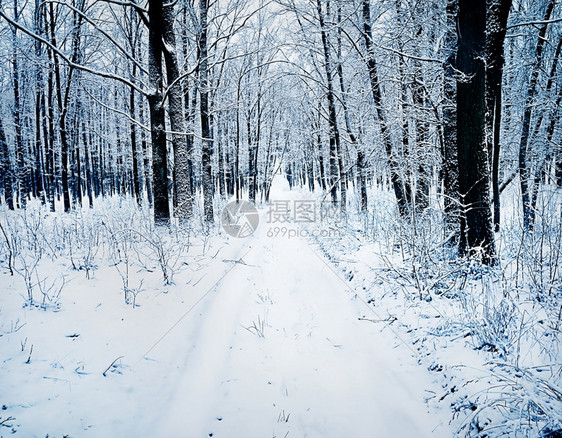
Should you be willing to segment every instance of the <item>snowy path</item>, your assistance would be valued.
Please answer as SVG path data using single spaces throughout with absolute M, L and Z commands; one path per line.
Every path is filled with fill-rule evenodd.
M 252 438 L 267 437 L 422 437 L 430 435 L 433 428 L 423 403 L 423 371 L 415 369 L 415 360 L 407 354 L 406 347 L 393 349 L 390 343 L 397 341 L 388 328 L 381 332 L 381 325 L 357 320 L 369 311 L 363 302 L 352 295 L 345 285 L 314 251 L 307 241 L 301 239 L 267 238 L 263 232 L 249 242 L 242 262 L 237 264 L 182 322 L 172 339 L 185 347 L 186 353 L 178 367 L 183 368 L 180 381 L 169 381 L 168 385 L 175 390 L 159 403 L 161 423 L 157 433 L 162 436 Z M 400 365 L 399 355 L 412 365 Z M 158 357 L 159 346 L 149 356 Z
M 264 213 L 256 234 L 246 240 L 214 235 L 207 244 L 194 247 L 172 286 L 162 287 L 157 274 L 140 298 L 140 308 L 124 305 L 119 280 L 112 267 L 101 267 L 92 279 L 86 279 L 82 272 L 72 270 L 60 313 L 21 307 L 21 279 L 4 274 L 0 299 L 0 417 L 10 417 L 18 436 L 154 437 L 187 438 L 292 438 L 401 438 L 450 436 L 445 415 L 429 414 L 423 400 L 434 385 L 426 369 L 419 367 L 409 348 L 384 323 L 358 320 L 362 317 L 375 320 L 386 311 L 365 304 L 318 254 L 315 245 L 305 238 L 269 237 Z M 275 199 L 290 199 L 311 194 L 289 192 L 283 179 L 275 188 Z M 0 427 L 0 437 L 11 429 Z

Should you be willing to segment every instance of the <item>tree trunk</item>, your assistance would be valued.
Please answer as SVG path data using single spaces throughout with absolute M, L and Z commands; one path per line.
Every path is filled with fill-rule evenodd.
M 424 212 L 429 206 L 429 200 L 430 184 L 432 176 L 432 169 L 429 160 L 423 160 L 429 155 L 425 152 L 428 147 L 427 140 L 429 129 L 428 123 L 423 120 L 426 118 L 425 110 L 426 106 L 426 95 L 423 83 L 421 67 L 418 60 L 414 60 L 415 68 L 413 77 L 412 92 L 413 104 L 415 105 L 418 115 L 415 119 L 416 147 L 414 156 L 415 162 L 414 167 L 417 167 L 416 178 L 416 187 L 413 206 L 415 205 L 416 212 Z
M 90 152 L 91 148 L 92 136 L 88 134 L 89 129 L 87 129 L 91 123 L 89 118 L 87 124 L 85 112 L 82 116 L 82 140 L 84 147 L 84 156 L 85 178 L 85 183 L 86 193 L 88 197 L 88 205 L 90 209 L 93 208 L 93 200 L 94 196 L 93 191 L 93 184 L 91 166 L 91 154 Z
M 346 97 L 346 92 L 343 74 L 343 68 L 341 60 L 341 26 L 338 30 L 338 38 L 337 42 L 338 52 L 338 58 L 337 71 L 339 82 L 341 96 L 341 100 L 344 112 L 344 117 L 347 134 L 351 143 L 357 151 L 357 157 L 356 161 L 357 171 L 357 186 L 359 187 L 360 203 L 360 210 L 366 213 L 368 204 L 365 175 L 365 165 L 364 154 L 359 145 L 357 140 L 357 136 L 353 133 Z M 341 6 L 338 9 L 338 23 L 341 23 Z M 339 164 L 341 174 L 345 174 L 341 160 Z M 345 194 L 345 189 L 342 193 L 342 204 L 344 204 Z M 345 188 L 345 181 L 342 182 Z
M 460 217 L 460 203 L 458 183 L 457 133 L 456 95 L 457 91 L 455 75 L 456 62 L 455 49 L 457 43 L 456 32 L 456 19 L 458 11 L 458 0 L 447 0 L 447 26 L 444 47 L 445 58 L 443 91 L 444 95 L 442 137 L 443 137 L 442 156 L 443 192 L 446 233 L 452 236 L 450 241 L 453 245 L 459 241 Z
M 15 148 L 17 167 L 15 174 L 17 186 L 17 201 L 22 207 L 26 207 L 27 197 L 29 193 L 27 160 L 26 151 L 23 143 L 21 110 L 20 87 L 20 78 L 18 54 L 17 39 L 17 31 L 16 27 L 12 27 L 12 57 L 11 61 L 12 67 L 12 74 L 13 96 L 14 101 L 13 112 L 15 135 Z M 14 14 L 14 21 L 19 21 L 18 1 L 14 0 L 13 6 Z
M 131 86 L 129 92 L 129 114 L 131 121 L 129 125 L 132 160 L 132 189 L 137 203 L 140 207 L 142 203 L 140 164 L 141 155 L 138 144 L 136 123 L 133 122 L 136 116 L 136 90 Z M 136 28 L 133 26 L 138 24 L 136 20 L 137 12 L 131 9 L 130 14 L 128 28 L 128 38 L 130 43 L 131 53 L 131 57 L 135 60 L 137 55 L 136 51 L 138 42 L 135 36 Z M 136 79 L 137 73 L 137 66 L 135 62 L 131 62 L 131 75 L 130 79 L 133 83 Z
M 162 63 L 163 43 L 163 30 L 162 26 L 163 20 L 162 2 L 158 0 L 149 0 L 149 21 L 150 19 L 148 52 L 149 66 L 149 78 L 152 91 L 148 98 L 151 126 L 153 186 L 154 219 L 156 224 L 165 225 L 169 222 L 170 217 L 169 204 L 167 150 L 165 124 L 165 112 L 163 104 L 163 67 Z
M 372 95 L 380 127 L 383 144 L 386 152 L 390 171 L 391 181 L 398 205 L 399 212 L 402 217 L 406 217 L 408 213 L 408 207 L 404 188 L 404 184 L 398 172 L 398 165 L 392 151 L 392 145 L 385 115 L 382 106 L 382 93 L 380 83 L 378 77 L 376 61 L 373 47 L 370 8 L 370 0 L 363 0 L 362 4 L 363 8 L 363 36 L 367 53 L 365 57 L 369 75 Z
M 1 182 L 0 188 L 3 189 L 5 201 L 10 210 L 14 210 L 13 189 L 13 173 L 8 147 L 1 117 L 0 118 L 0 184 Z
M 489 0 L 487 23 L 487 43 L 486 86 L 488 145 L 489 160 L 492 166 L 492 182 L 494 213 L 494 222 L 495 230 L 499 232 L 500 222 L 500 202 L 499 179 L 500 135 L 502 112 L 502 80 L 505 61 L 504 56 L 504 42 L 507 29 L 507 22 L 512 0 Z
M 170 125 L 172 132 L 172 142 L 174 158 L 174 167 L 173 172 L 176 204 L 174 214 L 182 223 L 191 217 L 192 211 L 192 197 L 189 180 L 189 154 L 187 146 L 183 111 L 182 94 L 183 93 L 177 57 L 175 36 L 173 27 L 174 19 L 174 2 L 163 7 L 163 35 L 165 43 L 164 50 L 168 85 L 169 115 Z
M 484 264 L 495 264 L 495 248 L 489 191 L 490 178 L 486 146 L 485 125 L 486 100 L 485 65 L 486 0 L 459 0 L 457 67 L 461 75 L 457 83 L 457 138 L 459 173 L 459 187 L 462 204 L 460 254 L 468 254 L 480 257 Z
M 54 64 L 55 87 L 57 103 L 59 110 L 58 124 L 59 126 L 59 136 L 61 144 L 61 174 L 64 209 L 65 212 L 69 212 L 71 207 L 70 202 L 68 170 L 68 136 L 66 122 L 67 111 L 71 82 L 74 69 L 71 65 L 68 70 L 68 74 L 64 94 L 63 93 L 60 69 L 57 53 L 53 53 Z M 50 10 L 50 22 L 51 44 L 56 48 L 55 25 L 55 14 L 53 4 L 49 4 Z M 78 54 L 78 30 L 76 27 L 73 33 L 73 48 L 72 61 L 76 62 Z
M 321 109 L 319 104 L 319 106 L 317 113 L 318 116 L 313 125 L 313 132 L 315 132 L 316 145 L 318 156 L 318 163 L 319 171 L 318 173 L 320 181 L 320 185 L 325 192 L 327 187 L 326 180 L 324 162 L 324 157 L 322 140 L 321 131 Z
M 339 175 L 339 168 L 338 163 L 340 144 L 340 137 L 337 122 L 337 118 L 333 85 L 331 58 L 330 48 L 325 27 L 325 23 L 321 0 L 316 1 L 324 58 L 324 65 L 326 77 L 326 95 L 328 102 L 328 109 L 329 113 L 328 117 L 329 131 L 330 159 L 329 157 L 330 169 L 330 177 L 329 181 L 332 201 L 337 202 L 337 188 L 338 178 L 340 178 L 340 183 L 343 175 Z M 342 207 L 344 207 L 344 201 L 342 196 Z
M 200 12 L 200 21 L 201 31 L 199 37 L 199 71 L 200 113 L 202 144 L 202 181 L 203 191 L 204 217 L 206 222 L 211 223 L 214 221 L 213 201 L 213 184 L 212 165 L 213 143 L 209 120 L 209 85 L 208 72 L 207 19 L 208 5 L 207 0 L 199 0 Z
M 55 197 L 56 185 L 55 172 L 56 168 L 54 158 L 55 131 L 54 130 L 54 110 L 53 69 L 49 69 L 47 77 L 47 104 L 46 117 L 44 120 L 44 127 L 46 142 L 47 143 L 45 165 L 46 174 L 45 176 L 47 196 L 51 212 L 55 212 Z M 48 50 L 50 61 L 54 64 L 55 59 L 55 55 L 52 50 Z M 49 33 L 49 28 L 46 19 L 45 22 L 45 33 Z
M 35 118 L 35 133 L 34 156 L 34 169 L 33 167 L 35 185 L 33 194 L 41 199 L 42 204 L 45 204 L 44 179 L 44 164 L 42 159 L 43 143 L 41 140 L 43 131 L 41 121 L 45 117 L 43 72 L 41 66 L 36 65 L 36 85 Z M 43 9 L 40 4 L 39 0 L 35 0 L 35 5 L 34 24 L 35 32 L 40 36 L 43 32 Z M 43 52 L 41 43 L 35 40 L 35 55 L 37 60 L 42 59 Z
M 531 198 L 530 187 L 531 177 L 530 168 L 527 162 L 527 152 L 530 128 L 530 122 L 537 92 L 537 86 L 538 78 L 541 67 L 546 33 L 549 21 L 557 0 L 550 0 L 547 6 L 544 18 L 544 22 L 539 31 L 539 35 L 535 53 L 535 61 L 532 69 L 528 87 L 525 107 L 522 124 L 522 130 L 519 148 L 519 170 L 523 212 L 523 224 L 526 231 L 532 228 L 531 221 L 532 217 L 531 210 Z

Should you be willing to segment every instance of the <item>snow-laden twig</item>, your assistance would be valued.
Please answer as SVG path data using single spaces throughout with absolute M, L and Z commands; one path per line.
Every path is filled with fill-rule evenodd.
M 106 377 L 106 373 L 114 366 L 116 362 L 124 357 L 125 356 L 120 356 L 111 362 L 111 363 L 104 371 L 102 374 L 105 378 Z

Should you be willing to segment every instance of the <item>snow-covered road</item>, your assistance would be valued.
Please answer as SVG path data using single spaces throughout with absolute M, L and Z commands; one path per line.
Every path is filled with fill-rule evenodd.
M 254 237 L 242 244 L 239 252 L 243 256 L 175 330 L 174 335 L 161 343 L 167 352 L 166 342 L 175 342 L 177 354 L 182 356 L 180 380 L 167 382 L 171 391 L 164 390 L 159 404 L 161 422 L 157 432 L 163 436 L 250 438 L 271 437 L 428 437 L 435 427 L 423 402 L 425 372 L 418 368 L 406 345 L 397 345 L 399 341 L 387 326 L 357 319 L 363 316 L 376 318 L 362 300 L 357 297 L 304 239 L 268 238 L 263 226 Z M 151 351 L 151 357 L 159 358 L 159 345 Z
M 163 286 L 150 277 L 137 309 L 124 304 L 119 280 L 112 267 L 100 267 L 91 280 L 79 271 L 71 271 L 59 313 L 21 306 L 21 279 L 7 275 L 2 276 L 0 352 L 0 403 L 3 418 L 9 416 L 15 432 L 23 436 L 50 436 L 203 438 L 207 437 L 238 438 L 307 437 L 330 438 L 401 438 L 447 436 L 446 415 L 429 414 L 423 401 L 434 384 L 426 369 L 418 366 L 416 354 L 383 322 L 376 322 L 385 311 L 369 305 L 349 287 L 308 238 L 274 237 L 263 210 L 260 225 L 252 237 L 242 239 L 214 236 L 205 244 L 195 245 L 170 286 Z M 272 199 L 294 199 L 307 193 L 289 192 L 284 179 L 274 187 Z M 148 268 L 135 271 L 136 279 L 149 275 Z M 0 435 L 13 430 L 0 427 Z

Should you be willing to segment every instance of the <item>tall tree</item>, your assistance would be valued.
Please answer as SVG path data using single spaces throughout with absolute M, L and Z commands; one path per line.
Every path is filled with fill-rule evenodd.
M 398 205 L 399 212 L 403 217 L 407 216 L 409 209 L 403 181 L 399 174 L 397 161 L 394 155 L 387 120 L 382 104 L 382 94 L 381 87 L 378 75 L 377 66 L 373 44 L 373 40 L 370 7 L 370 0 L 362 0 L 362 6 L 363 34 L 366 51 L 367 52 L 365 58 L 369 75 L 371 91 L 380 128 L 383 143 L 386 153 L 390 169 L 391 181 Z
M 328 38 L 325 21 L 325 15 L 322 8 L 322 0 L 317 0 L 316 3 L 324 57 L 323 61 L 326 78 L 326 95 L 328 102 L 329 145 L 330 145 L 330 186 L 332 200 L 337 202 L 337 188 L 338 180 L 341 182 L 343 175 L 339 175 L 338 160 L 338 156 L 341 156 L 340 151 L 340 136 L 337 121 L 333 80 L 331 53 L 330 45 Z M 342 207 L 345 201 L 343 198 L 345 191 L 342 191 Z
M 500 133 L 502 113 L 502 80 L 505 61 L 504 54 L 504 43 L 507 30 L 507 21 L 513 0 L 488 0 L 487 29 L 486 56 L 486 89 L 488 144 L 488 149 L 492 170 L 492 183 L 494 214 L 493 220 L 496 231 L 499 231 L 500 220 L 499 162 L 500 158 Z
M 357 156 L 355 164 L 357 168 L 357 186 L 359 191 L 360 201 L 360 210 L 366 213 L 368 203 L 365 170 L 365 156 L 361 146 L 358 143 L 357 137 L 353 131 L 351 123 L 351 119 L 346 96 L 347 92 L 344 80 L 342 53 L 342 9 L 341 4 L 338 4 L 337 15 L 338 28 L 337 41 L 337 73 L 339 81 L 340 99 L 344 114 L 345 126 L 349 141 L 357 152 Z M 342 180 L 343 187 L 345 187 L 347 176 L 340 161 L 339 165 L 341 173 L 343 173 Z M 340 153 L 340 159 L 342 158 Z
M 485 131 L 486 95 L 485 66 L 486 30 L 486 0 L 459 0 L 458 23 L 458 41 L 457 64 L 460 76 L 457 82 L 457 139 L 459 174 L 459 190 L 462 204 L 460 250 L 462 254 L 479 255 L 484 264 L 493 264 L 495 260 L 495 244 L 492 226 L 491 207 L 489 189 L 490 174 L 489 170 Z
M 3 192 L 6 204 L 10 210 L 14 210 L 13 187 L 13 174 L 9 151 L 1 116 L 0 118 L 0 188 Z
M 165 128 L 165 112 L 163 98 L 163 66 L 162 59 L 163 49 L 163 13 L 162 0 L 149 0 L 149 36 L 148 40 L 149 76 L 151 88 L 148 98 L 151 126 L 152 154 L 153 186 L 154 219 L 156 224 L 166 224 L 170 219 L 169 200 L 166 133 Z
M 456 63 L 456 47 L 457 43 L 456 30 L 456 20 L 458 12 L 458 0 L 448 0 L 446 7 L 446 25 L 444 43 L 444 71 L 443 96 L 444 100 L 443 109 L 442 142 L 442 161 L 443 195 L 446 230 L 451 236 L 450 240 L 452 244 L 458 243 L 458 239 L 460 212 L 460 204 L 458 184 L 457 130 L 456 99 L 457 88 L 455 75 Z
M 548 24 L 555 6 L 557 0 L 550 0 L 545 11 L 543 23 L 540 27 L 535 53 L 534 62 L 529 80 L 523 117 L 521 137 L 519 147 L 519 171 L 523 213 L 523 225 L 526 230 L 532 229 L 531 196 L 530 190 L 531 176 L 530 166 L 527 161 L 528 147 L 531 119 L 537 93 L 539 75 L 543 59 Z
M 69 136 L 67 120 L 69 109 L 69 102 L 72 89 L 72 81 L 75 70 L 75 66 L 79 59 L 81 25 L 83 16 L 78 12 L 83 8 L 85 1 L 79 0 L 79 8 L 73 12 L 72 45 L 72 52 L 70 65 L 69 65 L 64 89 L 62 83 L 62 77 L 58 53 L 53 52 L 54 67 L 55 91 L 57 104 L 59 112 L 58 123 L 60 143 L 61 145 L 61 175 L 63 198 L 64 211 L 69 212 L 71 208 L 70 197 L 68 168 Z M 49 6 L 50 34 L 51 42 L 52 47 L 57 48 L 56 31 L 56 15 L 52 2 Z
M 41 43 L 37 40 L 34 41 L 35 51 L 35 56 L 38 62 L 35 68 L 35 86 L 36 90 L 35 109 L 35 131 L 34 154 L 33 153 L 34 162 L 32 171 L 34 184 L 33 191 L 35 197 L 40 197 L 43 204 L 45 203 L 45 198 L 43 178 L 44 174 L 42 155 L 43 148 L 42 145 L 42 120 L 45 114 L 45 108 L 43 70 L 39 63 L 43 56 L 43 48 Z M 41 5 L 39 0 L 35 0 L 34 23 L 35 32 L 40 36 L 43 31 L 43 27 L 44 9 Z
M 16 178 L 17 185 L 18 203 L 22 202 L 20 206 L 25 207 L 27 198 L 29 194 L 28 173 L 29 172 L 27 160 L 27 156 L 22 133 L 22 105 L 20 95 L 20 67 L 18 55 L 18 40 L 17 29 L 14 25 L 12 28 L 12 56 L 11 60 L 12 68 L 12 80 L 14 101 L 13 108 L 13 113 L 15 133 L 15 149 L 17 165 Z M 19 21 L 20 14 L 19 5 L 17 0 L 13 0 L 13 9 L 14 21 Z
M 199 61 L 199 82 L 200 104 L 200 114 L 202 145 L 202 157 L 201 155 L 204 216 L 205 220 L 210 224 L 214 221 L 213 198 L 214 190 L 212 168 L 213 142 L 210 121 L 209 94 L 209 85 L 208 68 L 209 64 L 208 59 L 208 45 L 207 41 L 208 31 L 208 0 L 199 0 L 199 21 L 200 29 L 198 45 Z
M 163 8 L 163 36 L 165 43 L 163 47 L 167 73 L 170 128 L 172 132 L 172 141 L 174 160 L 174 167 L 173 171 L 174 179 L 175 199 L 176 203 L 174 214 L 181 222 L 190 218 L 192 211 L 192 198 L 189 177 L 189 154 L 186 137 L 182 97 L 183 91 L 178 62 L 176 42 L 174 30 L 174 3 L 168 3 Z
M 140 205 L 142 201 L 141 184 L 141 164 L 142 152 L 139 147 L 138 142 L 136 116 L 137 112 L 136 103 L 136 91 L 132 84 L 129 88 L 129 109 L 130 121 L 129 125 L 132 160 L 132 187 L 136 202 Z M 133 84 L 136 79 L 137 73 L 137 62 L 133 61 L 137 58 L 137 48 L 139 44 L 140 34 L 141 33 L 140 20 L 136 11 L 129 7 L 126 31 L 126 36 L 131 56 L 133 60 L 130 64 L 130 79 Z

